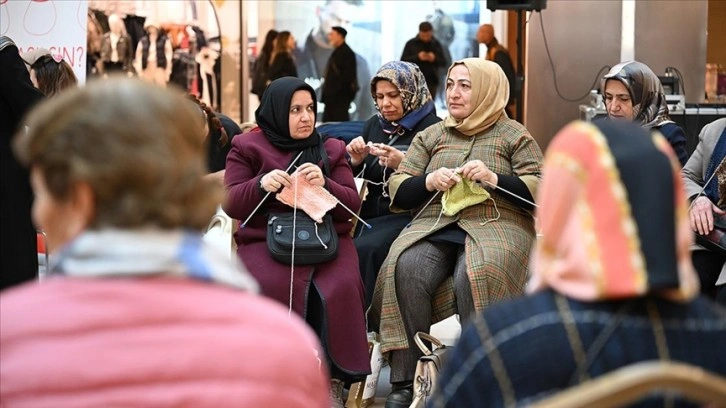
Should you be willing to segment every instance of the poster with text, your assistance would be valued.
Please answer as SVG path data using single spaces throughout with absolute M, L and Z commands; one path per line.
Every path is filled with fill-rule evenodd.
M 11 38 L 19 48 L 21 54 L 36 48 L 45 48 L 54 54 L 60 55 L 73 69 L 80 83 L 84 83 L 86 78 L 87 20 L 88 0 L 0 0 L 0 34 Z

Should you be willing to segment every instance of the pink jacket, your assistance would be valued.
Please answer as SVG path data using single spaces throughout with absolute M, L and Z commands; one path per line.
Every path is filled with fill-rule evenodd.
M 57 278 L 41 284 L 27 284 L 0 294 L 0 407 L 35 407 L 328 407 L 328 380 L 325 364 L 321 368 L 316 353 L 320 346 L 313 332 L 296 316 L 289 317 L 286 309 L 262 297 L 212 284 L 171 278 L 127 279 L 91 279 Z

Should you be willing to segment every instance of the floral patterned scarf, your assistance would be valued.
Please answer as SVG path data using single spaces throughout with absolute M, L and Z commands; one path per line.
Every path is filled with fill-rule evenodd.
M 436 111 L 424 77 L 418 66 L 412 63 L 400 61 L 391 61 L 381 67 L 371 81 L 371 94 L 375 104 L 379 121 L 384 132 L 390 135 L 398 134 L 413 129 L 427 114 Z M 392 83 L 399 91 L 403 104 L 403 117 L 397 122 L 387 121 L 383 116 L 376 100 L 376 83 L 381 80 L 386 80 Z

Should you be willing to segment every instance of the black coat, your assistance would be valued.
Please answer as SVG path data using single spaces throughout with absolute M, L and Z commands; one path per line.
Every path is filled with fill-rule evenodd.
M 299 77 L 304 80 L 316 90 L 316 94 L 319 101 L 322 94 L 322 86 L 320 85 L 324 76 L 324 71 L 333 49 L 321 46 L 314 37 L 312 31 L 306 39 L 303 48 L 299 50 L 296 55 L 298 67 Z M 369 92 L 358 92 L 353 100 L 355 108 L 351 114 L 351 120 L 363 121 L 367 120 L 370 116 L 375 114 L 376 110 Z M 359 86 L 363 88 L 367 87 L 372 77 L 367 61 L 360 55 L 356 53 L 357 80 Z
M 11 148 L 13 136 L 22 123 L 22 119 L 34 104 L 44 97 L 32 84 L 27 70 L 19 54 L 18 48 L 5 37 L 0 37 L 0 189 L 1 206 L 0 211 L 0 289 L 36 278 L 38 267 L 36 232 L 31 219 L 31 211 L 33 195 L 30 185 L 28 171 L 15 158 Z
M 268 77 L 269 81 L 273 81 L 280 78 L 288 76 L 297 77 L 298 75 L 296 66 L 294 61 L 291 55 L 287 53 L 280 53 L 275 56 L 275 58 L 270 65 L 268 73 Z
M 347 43 L 343 43 L 333 51 L 327 65 L 321 100 L 323 103 L 338 104 L 348 106 L 353 99 L 358 90 L 356 56 Z
M 219 113 L 215 113 L 219 119 L 227 135 L 228 139 L 226 145 L 220 147 L 219 143 L 221 136 L 221 130 L 213 130 L 208 142 L 208 154 L 207 158 L 208 168 L 208 172 L 213 173 L 225 169 L 226 163 L 226 158 L 231 148 L 232 143 L 232 138 L 237 135 L 243 133 L 237 123 L 226 115 Z
M 263 51 L 258 56 L 255 62 L 252 75 L 252 81 L 251 92 L 261 98 L 267 85 L 269 66 L 270 68 L 269 60 L 270 56 L 267 52 Z
M 510 90 L 510 96 L 508 102 L 509 105 L 517 98 L 516 81 L 516 75 L 514 66 L 509 53 L 504 47 L 497 43 L 492 45 L 493 48 L 488 50 L 487 57 L 490 61 L 497 63 L 503 70 L 508 81 Z
M 406 43 L 400 60 L 417 64 L 421 70 L 429 87 L 436 87 L 439 83 L 439 79 L 437 73 L 437 68 L 446 66 L 446 59 L 442 46 L 436 38 L 432 38 L 431 42 L 425 42 L 421 40 L 417 36 Z M 435 62 L 421 61 L 417 55 L 422 51 L 435 53 Z
M 368 186 L 368 195 L 366 199 L 362 204 L 360 214 L 363 219 L 371 218 L 389 214 L 390 198 L 383 196 L 383 186 L 370 183 Z M 441 120 L 433 111 L 424 117 L 412 130 L 405 132 L 396 139 L 392 145 L 400 150 L 405 151 L 408 147 L 416 134 Z M 377 115 L 370 118 L 365 124 L 362 133 L 365 142 L 389 144 L 392 140 L 388 135 L 384 133 Z M 362 177 L 373 182 L 379 183 L 384 181 L 384 168 L 380 165 L 376 156 L 368 155 L 364 161 L 365 165 L 365 171 Z M 352 170 L 355 176 L 363 169 L 363 164 Z M 394 170 L 385 168 L 385 178 L 388 179 Z

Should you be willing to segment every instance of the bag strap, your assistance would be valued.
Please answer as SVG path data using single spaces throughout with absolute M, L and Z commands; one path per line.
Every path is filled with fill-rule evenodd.
M 324 147 L 324 143 L 321 137 L 321 140 L 319 144 L 321 159 L 323 163 L 324 168 L 323 169 L 324 174 L 329 177 L 330 177 L 331 173 L 330 170 L 330 166 L 327 152 Z
M 423 353 L 425 355 L 432 355 L 434 350 L 430 350 L 423 342 L 423 340 L 429 341 L 435 346 L 434 349 L 445 348 L 445 346 L 440 340 L 433 336 L 427 333 L 423 332 L 417 332 L 414 337 L 414 340 L 416 344 Z

